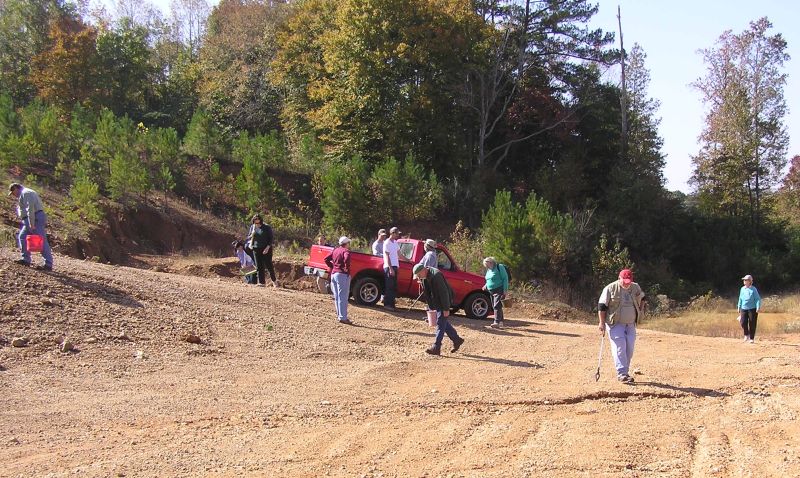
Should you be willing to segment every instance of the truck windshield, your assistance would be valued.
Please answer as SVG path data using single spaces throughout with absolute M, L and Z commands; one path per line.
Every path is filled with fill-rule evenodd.
M 399 253 L 400 257 L 404 258 L 409 261 L 413 260 L 412 259 L 414 248 L 414 243 L 401 243 Z

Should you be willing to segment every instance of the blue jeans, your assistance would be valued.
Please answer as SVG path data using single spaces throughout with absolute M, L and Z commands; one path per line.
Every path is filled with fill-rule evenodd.
M 42 211 L 35 212 L 35 228 L 31 230 L 29 220 L 27 217 L 23 219 L 23 225 L 18 236 L 18 244 L 21 250 L 21 257 L 24 262 L 31 263 L 31 254 L 27 249 L 26 239 L 29 234 L 36 234 L 43 237 L 43 246 L 42 255 L 45 261 L 46 266 L 52 267 L 53 263 L 52 252 L 45 232 L 47 223 L 46 214 Z
M 385 287 L 383 300 L 384 306 L 390 307 L 394 307 L 397 293 L 397 280 L 398 266 L 393 266 L 390 268 L 384 266 Z M 389 270 L 394 270 L 394 274 L 390 275 Z
M 629 375 L 630 364 L 634 351 L 634 347 L 636 336 L 636 324 L 620 324 L 610 325 L 606 324 L 606 329 L 611 346 L 612 355 L 614 359 L 616 370 L 618 375 Z
M 444 317 L 442 311 L 437 311 L 437 325 L 436 329 L 435 342 L 434 344 L 436 348 L 440 348 L 445 334 L 455 343 L 460 338 L 454 328 L 449 322 L 447 317 Z
M 340 322 L 343 321 L 348 320 L 347 311 L 350 286 L 350 276 L 347 274 L 338 272 L 331 275 L 331 285 L 337 317 Z

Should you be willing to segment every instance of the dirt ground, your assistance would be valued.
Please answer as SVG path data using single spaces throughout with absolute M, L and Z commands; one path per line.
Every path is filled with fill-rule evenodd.
M 310 291 L 248 287 L 231 279 L 197 277 L 86 262 L 58 256 L 54 273 L 15 266 L 11 250 L 1 249 L 0 264 L 0 476 L 71 476 L 468 477 L 620 477 L 741 477 L 800 476 L 800 336 L 758 337 L 754 345 L 732 339 L 692 337 L 640 330 L 634 362 L 636 385 L 617 383 L 606 346 L 599 383 L 594 380 L 600 338 L 594 326 L 550 320 L 548 314 L 529 307 L 507 309 L 508 327 L 498 331 L 458 315 L 453 324 L 466 340 L 460 352 L 433 357 L 422 352 L 433 340 L 420 310 L 387 313 L 382 310 L 349 306 L 354 326 L 337 325 L 330 298 Z M 77 350 L 65 353 L 58 348 L 67 339 Z M 11 346 L 17 337 L 29 339 L 26 347 Z

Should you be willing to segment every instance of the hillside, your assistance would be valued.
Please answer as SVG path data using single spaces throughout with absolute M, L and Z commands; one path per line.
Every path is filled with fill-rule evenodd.
M 434 358 L 423 353 L 432 336 L 419 311 L 390 313 L 350 305 L 354 328 L 336 324 L 330 299 L 322 295 L 296 290 L 247 287 L 230 278 L 196 277 L 101 264 L 58 256 L 56 272 L 47 274 L 11 263 L 12 250 L 0 248 L 0 476 L 217 476 L 516 477 L 531 476 L 730 477 L 800 476 L 800 404 L 798 336 L 766 337 L 749 346 L 733 339 L 699 338 L 640 330 L 634 365 L 638 370 L 634 387 L 615 382 L 607 346 L 599 382 L 594 382 L 599 340 L 594 326 L 552 321 L 547 309 L 509 308 L 508 328 L 497 331 L 460 316 L 453 323 L 466 340 L 461 352 Z M 63 354 L 58 346 L 66 337 L 77 349 Z M 13 337 L 28 337 L 28 347 L 11 347 Z M 187 343 L 190 333 L 202 343 Z

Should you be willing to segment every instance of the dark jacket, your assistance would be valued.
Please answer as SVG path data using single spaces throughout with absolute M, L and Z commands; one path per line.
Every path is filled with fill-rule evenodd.
M 424 289 L 424 296 L 429 308 L 432 310 L 442 311 L 451 310 L 454 294 L 442 272 L 437 269 L 432 267 L 427 267 L 428 273 L 426 278 L 421 281 Z
M 260 232 L 256 232 L 255 224 L 251 226 L 248 236 L 251 242 L 250 247 L 254 249 L 259 248 L 264 248 L 273 244 L 273 232 L 271 226 L 261 223 Z

